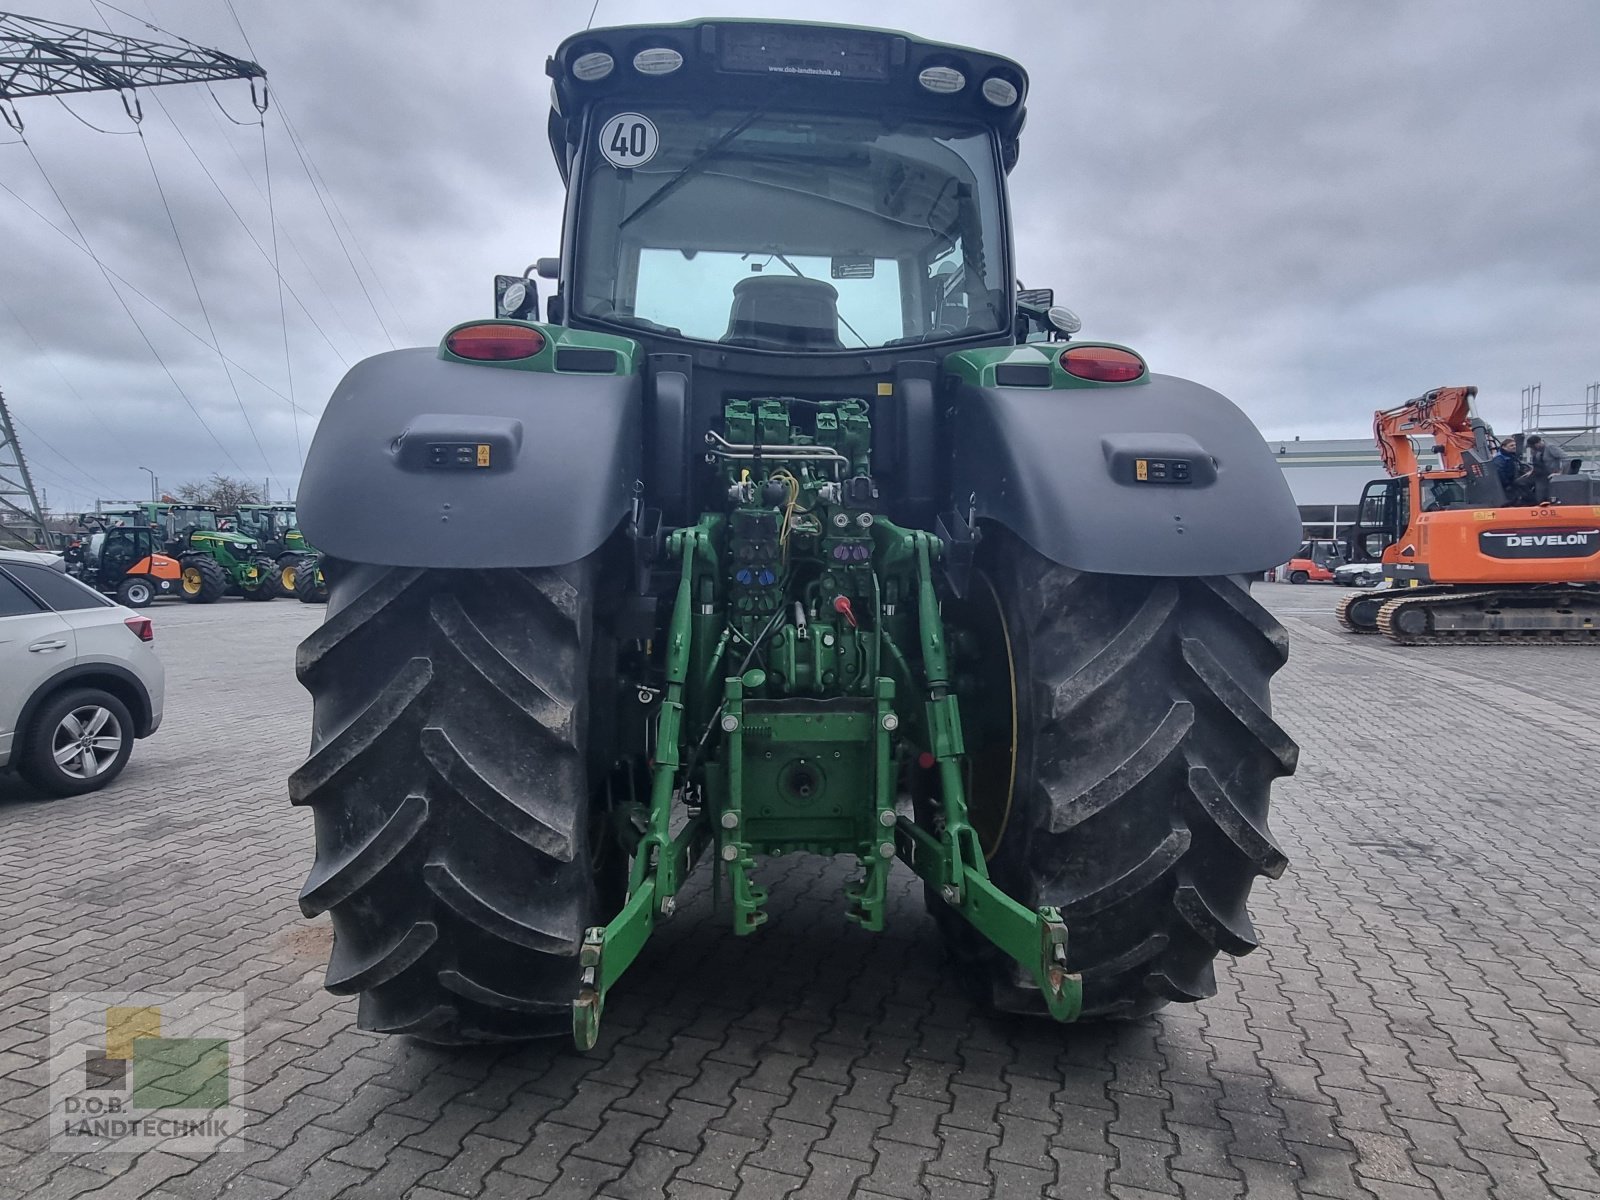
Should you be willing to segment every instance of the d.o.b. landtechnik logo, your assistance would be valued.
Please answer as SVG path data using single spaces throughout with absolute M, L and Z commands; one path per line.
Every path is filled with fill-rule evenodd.
M 67 1151 L 220 1150 L 241 1125 L 232 1103 L 230 1067 L 243 1043 L 243 1000 L 239 994 L 221 992 L 137 993 L 58 993 L 52 998 L 50 1116 L 52 1150 Z

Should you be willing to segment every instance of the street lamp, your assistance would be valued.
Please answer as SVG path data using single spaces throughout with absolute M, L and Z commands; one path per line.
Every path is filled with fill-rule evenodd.
M 152 503 L 157 503 L 159 498 L 157 492 L 157 477 L 154 471 L 147 467 L 142 467 L 137 468 L 150 474 L 151 486 L 151 497 Z

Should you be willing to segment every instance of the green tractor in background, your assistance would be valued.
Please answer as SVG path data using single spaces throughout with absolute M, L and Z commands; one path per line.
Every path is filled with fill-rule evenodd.
M 1018 161 L 1028 75 L 1011 59 L 883 30 L 719 19 L 575 33 L 553 55 L 549 142 L 569 194 L 561 255 L 497 284 L 495 317 L 455 326 L 437 347 L 395 350 L 356 364 L 330 398 L 304 466 L 298 504 L 329 581 L 327 619 L 298 648 L 298 674 L 314 698 L 311 753 L 289 790 L 315 816 L 316 858 L 299 899 L 306 916 L 330 913 L 335 936 L 325 986 L 360 998 L 361 1027 L 456 1044 L 565 1033 L 592 1047 L 605 1005 L 699 866 L 715 872 L 720 920 L 736 935 L 784 936 L 761 879 L 763 861 L 789 854 L 842 855 L 840 921 L 882 930 L 896 863 L 918 876 L 958 978 L 995 1009 L 1062 1020 L 1132 1018 L 1215 993 L 1214 957 L 1258 944 L 1246 903 L 1255 878 L 1285 869 L 1267 822 L 1271 783 L 1295 768 L 1296 745 L 1270 715 L 1269 680 L 1287 658 L 1287 637 L 1248 586 L 1300 544 L 1300 519 L 1282 472 L 1249 418 L 1215 390 L 1154 371 L 1130 348 L 1076 339 L 1077 319 L 1017 282 L 1006 178 Z
M 276 561 L 261 553 L 258 541 L 248 535 L 220 528 L 218 506 L 184 502 L 163 502 L 138 505 L 147 523 L 158 530 L 167 552 L 183 565 L 178 594 L 192 603 L 211 603 L 226 595 L 239 595 L 251 600 L 270 600 L 278 594 L 281 569 Z
M 297 522 L 296 506 L 291 503 L 260 503 L 256 504 L 239 504 L 232 515 L 234 530 L 255 539 L 261 554 L 273 559 L 279 568 L 278 589 L 284 595 L 300 596 L 299 582 L 307 564 L 314 566 L 319 553 L 307 541 Z

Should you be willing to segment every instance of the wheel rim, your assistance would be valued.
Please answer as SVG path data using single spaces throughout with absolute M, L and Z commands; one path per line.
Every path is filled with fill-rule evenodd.
M 294 592 L 297 573 L 295 566 L 285 566 L 282 571 L 280 577 L 280 581 L 285 591 Z
M 100 705 L 90 704 L 75 708 L 64 716 L 54 731 L 51 748 L 53 760 L 59 769 L 70 778 L 82 780 L 97 778 L 111 766 L 122 749 L 123 737 L 119 720 L 111 710 Z
M 200 569 L 192 566 L 184 568 L 181 578 L 181 585 L 185 593 L 189 595 L 196 595 L 203 589 L 204 579 Z
M 149 601 L 150 595 L 149 586 L 142 583 L 136 583 L 128 588 L 127 596 L 130 603 L 137 606 L 141 606 Z

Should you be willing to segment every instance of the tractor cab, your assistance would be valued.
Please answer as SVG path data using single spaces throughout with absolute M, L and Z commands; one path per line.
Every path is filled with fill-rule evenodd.
M 291 504 L 239 504 L 233 518 L 235 530 L 253 537 L 262 542 L 281 541 L 289 531 L 297 527 L 295 506 Z
M 115 581 L 127 574 L 132 567 L 162 550 L 149 526 L 122 525 L 105 529 L 103 539 L 95 539 L 98 544 L 93 566 L 101 579 Z
M 689 520 L 714 498 L 715 476 L 686 470 L 680 449 L 721 424 L 728 398 L 785 394 L 811 404 L 857 398 L 886 413 L 874 450 L 886 477 L 896 479 L 894 511 L 910 519 L 932 519 L 931 481 L 901 467 L 934 439 L 930 382 L 943 356 L 964 349 L 1010 345 L 1078 326 L 1045 290 L 1018 298 L 1005 181 L 1018 156 L 1027 74 L 1008 58 L 879 30 L 737 20 L 587 31 L 565 41 L 546 65 L 554 84 L 548 138 L 569 194 L 560 257 L 539 260 L 537 275 L 557 282 L 543 315 L 565 327 L 554 370 L 622 374 L 640 364 L 655 408 L 650 440 L 675 462 L 647 467 L 644 485 L 668 526 Z M 496 281 L 497 316 L 541 320 L 535 269 Z M 612 348 L 624 338 L 639 357 Z
M 183 540 L 192 531 L 217 531 L 219 527 L 217 507 L 213 505 L 191 504 L 171 504 L 158 507 L 155 515 L 169 541 Z
M 877 30 L 739 22 L 696 23 L 587 32 L 565 41 L 546 67 L 555 82 L 549 141 L 571 194 L 555 310 L 576 327 L 610 330 L 656 345 L 711 344 L 756 355 L 838 355 L 939 343 L 1012 341 L 1017 312 L 1003 177 L 1017 159 L 1027 81 L 1021 67 L 1005 58 Z

